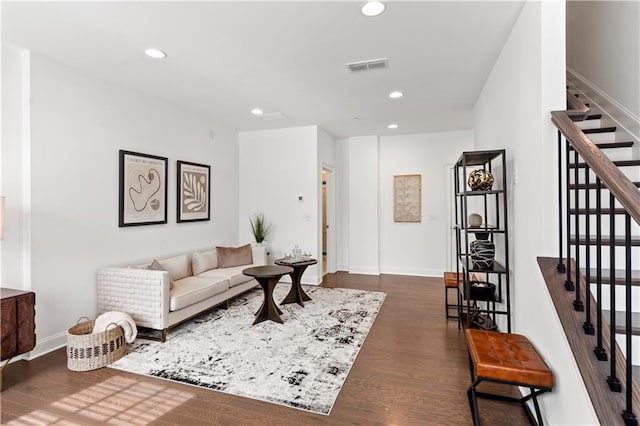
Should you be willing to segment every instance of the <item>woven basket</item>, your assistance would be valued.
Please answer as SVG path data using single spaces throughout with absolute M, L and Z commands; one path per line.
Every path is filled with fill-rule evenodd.
M 118 325 L 103 332 L 92 334 L 94 321 L 87 319 L 81 322 L 82 318 L 78 323 L 69 329 L 67 333 L 67 368 L 73 371 L 88 371 L 98 369 L 116 361 L 126 354 L 126 347 L 123 328 Z

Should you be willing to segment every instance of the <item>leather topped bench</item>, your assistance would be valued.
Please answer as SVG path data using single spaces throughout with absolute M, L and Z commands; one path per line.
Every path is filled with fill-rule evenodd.
M 455 272 L 444 272 L 445 298 L 445 308 L 446 318 L 459 319 L 460 314 L 459 310 L 460 304 L 460 295 L 458 283 L 463 281 L 463 275 Z M 449 290 L 453 288 L 456 292 L 456 303 L 454 304 L 449 302 Z M 449 313 L 449 309 L 453 309 L 451 308 L 456 308 L 457 315 L 452 315 Z
M 553 390 L 553 374 L 549 368 L 528 339 L 522 335 L 473 329 L 466 329 L 466 335 L 469 352 L 471 378 L 472 383 L 467 392 L 475 426 L 479 425 L 479 418 L 477 402 L 477 397 L 484 397 L 520 403 L 532 424 L 542 425 L 543 423 L 537 398 L 539 394 Z M 498 395 L 478 392 L 476 388 L 483 381 L 506 384 L 529 388 L 530 393 L 522 398 L 514 398 Z M 528 399 L 532 399 L 536 413 L 537 423 L 527 404 Z
M 450 272 L 444 272 L 445 298 L 445 311 L 447 319 L 458 319 L 459 330 L 461 327 L 461 322 L 462 302 L 459 284 L 463 284 L 464 280 L 464 277 L 462 273 Z M 449 290 L 455 290 L 456 294 L 456 303 L 454 304 L 449 302 Z M 471 274 L 469 279 L 472 281 L 477 281 L 475 274 Z M 450 309 L 456 309 L 457 315 L 451 315 L 449 312 Z

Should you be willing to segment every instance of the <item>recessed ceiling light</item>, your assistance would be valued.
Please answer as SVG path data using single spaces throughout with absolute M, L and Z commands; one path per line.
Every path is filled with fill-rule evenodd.
M 148 56 L 155 59 L 161 59 L 166 58 L 167 54 L 163 51 L 155 48 L 147 48 L 149 49 L 145 49 L 144 53 Z
M 392 91 L 389 95 L 390 98 L 399 98 L 403 96 L 404 95 L 403 92 L 399 91 Z
M 368 1 L 362 5 L 361 10 L 362 14 L 368 17 L 372 17 L 377 16 L 383 13 L 385 9 L 385 4 L 379 1 Z
M 263 110 L 259 108 L 255 108 L 251 110 L 251 113 L 254 115 L 261 115 L 263 114 Z
M 390 124 L 387 126 L 389 130 L 390 129 L 394 129 L 398 128 L 398 125 L 394 123 L 393 123 L 391 124 Z

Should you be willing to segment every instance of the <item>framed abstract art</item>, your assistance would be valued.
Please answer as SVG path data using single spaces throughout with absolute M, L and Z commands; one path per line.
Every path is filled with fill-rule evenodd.
M 167 158 L 152 155 L 120 150 L 119 155 L 119 227 L 159 224 L 167 224 L 167 168 L 168 162 Z
M 206 165 L 182 161 L 177 161 L 177 223 L 210 220 L 210 166 Z
M 416 174 L 412 175 L 398 175 L 394 176 L 394 222 L 421 222 L 421 175 Z

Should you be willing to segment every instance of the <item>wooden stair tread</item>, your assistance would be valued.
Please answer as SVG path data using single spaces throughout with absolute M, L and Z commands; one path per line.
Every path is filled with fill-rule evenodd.
M 625 311 L 615 311 L 615 315 L 616 325 L 615 329 L 617 334 L 625 334 L 626 315 Z M 631 329 L 632 335 L 640 335 L 640 313 L 632 312 L 632 327 Z M 608 310 L 603 310 L 602 312 L 607 321 L 610 323 L 610 316 L 611 312 Z
M 615 269 L 615 285 L 626 285 L 625 274 L 625 270 L 621 269 Z M 606 268 L 601 268 L 601 284 L 611 284 L 610 275 L 610 269 Z M 632 286 L 640 286 L 640 271 L 632 270 L 632 274 L 631 283 Z M 589 279 L 590 283 L 595 284 L 597 281 L 597 269 L 592 267 L 589 271 Z M 581 269 L 582 275 L 586 278 L 586 269 Z
M 640 165 L 640 160 L 615 160 L 617 161 L 613 161 L 613 164 L 619 167 L 623 167 L 638 166 Z M 584 168 L 586 167 L 586 163 L 578 163 L 577 166 L 579 168 Z M 575 163 L 571 163 L 568 168 L 576 168 L 576 164 Z
M 577 189 L 582 190 L 587 189 L 587 185 L 583 183 L 581 184 L 571 184 L 569 185 L 569 189 L 573 189 L 573 190 Z M 595 183 L 591 183 L 588 185 L 588 189 L 597 189 L 597 187 Z M 634 186 L 639 187 L 640 187 L 640 182 L 632 182 Z M 608 188 L 602 184 L 601 187 L 602 190 L 608 190 Z
M 574 209 L 573 208 L 569 210 L 570 215 L 571 214 L 576 214 L 576 209 L 578 214 L 584 215 L 587 213 L 587 209 L 584 208 Z M 625 214 L 626 210 L 622 208 L 615 208 L 613 212 L 617 215 Z M 611 213 L 611 209 L 607 208 L 601 208 L 600 212 L 602 216 L 603 215 L 608 215 Z M 596 215 L 598 211 L 594 208 L 589 208 L 588 211 L 590 215 Z
M 594 128 L 588 129 L 582 129 L 582 132 L 585 134 L 607 133 L 616 131 L 616 126 L 611 126 L 609 127 Z
M 613 243 L 617 246 L 625 246 L 625 241 L 624 236 L 614 236 Z M 609 236 L 602 236 L 601 242 L 603 246 L 607 246 L 611 245 L 611 240 Z M 631 237 L 631 246 L 640 246 L 640 237 Z M 578 240 L 578 244 L 585 245 L 587 241 L 586 235 L 579 235 Z M 596 244 L 596 240 L 595 236 L 590 236 L 589 242 L 592 246 Z M 576 243 L 576 239 L 575 235 L 571 235 L 569 240 L 571 245 Z
M 587 116 L 585 120 L 597 120 L 602 118 L 602 114 L 594 114 Z
M 634 143 L 633 141 L 627 141 L 625 142 L 618 142 L 600 143 L 596 143 L 596 146 L 601 149 L 609 149 L 626 148 L 633 147 Z M 573 146 L 570 146 L 570 150 L 572 151 L 574 150 Z

